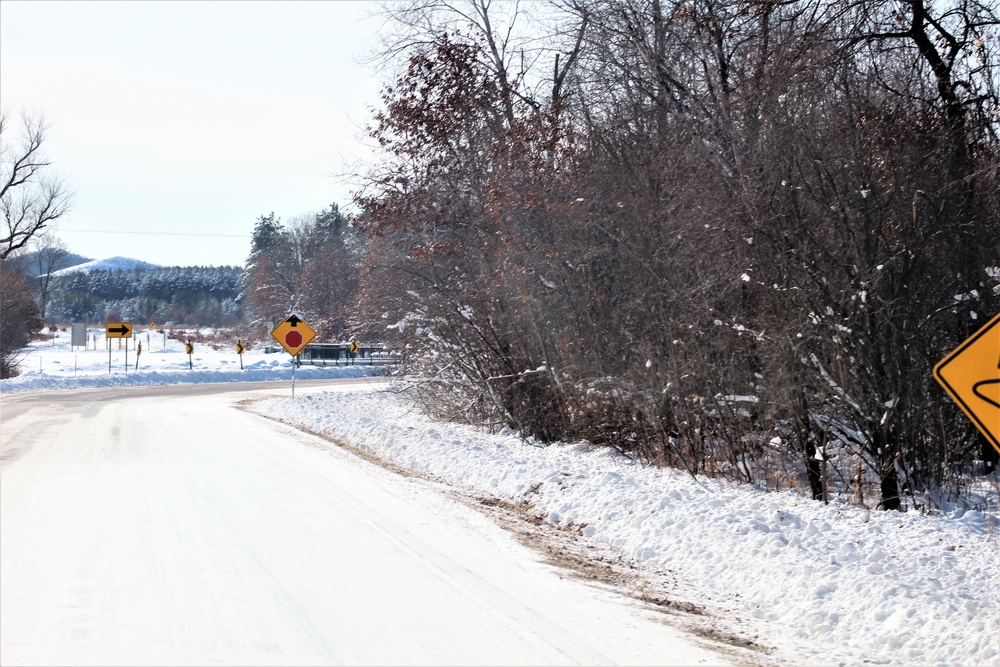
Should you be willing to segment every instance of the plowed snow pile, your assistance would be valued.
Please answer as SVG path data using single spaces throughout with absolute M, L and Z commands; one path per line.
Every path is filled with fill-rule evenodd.
M 745 486 L 637 465 L 612 451 L 577 445 L 532 446 L 513 434 L 490 435 L 465 426 L 433 422 L 412 410 L 397 394 L 376 391 L 350 391 L 262 401 L 254 410 L 353 444 L 406 468 L 431 474 L 451 484 L 515 501 L 528 500 L 539 515 L 551 522 L 579 527 L 583 537 L 615 547 L 640 567 L 669 569 L 723 620 L 759 631 L 761 643 L 774 648 L 773 657 L 799 664 L 1000 665 L 1000 541 L 995 514 L 971 510 L 944 515 L 872 511 L 838 502 L 825 505 L 790 492 L 766 492 Z

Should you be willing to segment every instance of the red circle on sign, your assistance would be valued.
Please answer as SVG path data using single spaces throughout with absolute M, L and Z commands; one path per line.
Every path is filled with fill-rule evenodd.
M 303 341 L 303 337 L 301 333 L 297 331 L 293 330 L 285 333 L 285 342 L 288 347 L 293 348 L 297 348 L 301 346 Z

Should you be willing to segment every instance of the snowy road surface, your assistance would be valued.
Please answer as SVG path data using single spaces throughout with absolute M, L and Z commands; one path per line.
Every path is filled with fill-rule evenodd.
M 129 388 L 24 395 L 0 400 L 0 654 L 1 664 L 299 664 L 722 664 L 727 661 L 625 599 L 561 575 L 479 513 L 445 495 L 431 483 L 390 473 L 310 436 L 232 407 L 246 392 L 204 386 Z

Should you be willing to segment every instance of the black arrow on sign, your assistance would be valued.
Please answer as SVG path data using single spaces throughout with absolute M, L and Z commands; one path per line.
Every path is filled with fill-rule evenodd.
M 300 319 L 294 314 L 285 320 L 294 328 L 296 328 L 298 323 L 304 321 Z
M 118 333 L 123 335 L 128 333 L 131 330 L 127 326 L 123 325 L 117 328 L 112 327 L 108 328 L 108 332 L 113 333 Z

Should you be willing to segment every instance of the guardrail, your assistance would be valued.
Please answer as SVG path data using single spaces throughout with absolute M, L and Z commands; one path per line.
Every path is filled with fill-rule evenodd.
M 356 352 L 351 352 L 352 343 L 310 343 L 299 353 L 297 360 L 299 365 L 311 365 L 316 366 L 339 365 L 342 359 L 345 365 L 353 365 L 366 362 L 370 365 L 379 364 L 393 364 L 401 362 L 398 352 L 386 349 L 382 344 L 359 345 Z

